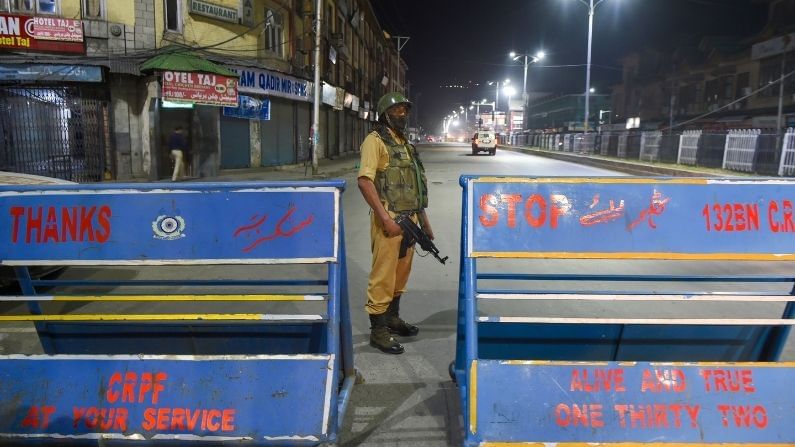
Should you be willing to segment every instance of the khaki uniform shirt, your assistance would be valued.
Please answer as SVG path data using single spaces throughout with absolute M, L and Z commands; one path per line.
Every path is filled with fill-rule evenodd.
M 360 148 L 361 155 L 360 166 L 358 177 L 366 177 L 375 182 L 377 172 L 385 170 L 389 164 L 389 153 L 385 144 L 376 133 L 371 132 L 364 140 Z M 397 144 L 405 144 L 405 141 L 390 130 L 389 130 Z

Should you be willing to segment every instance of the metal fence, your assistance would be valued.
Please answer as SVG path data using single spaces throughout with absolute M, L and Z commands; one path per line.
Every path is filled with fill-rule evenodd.
M 690 130 L 679 133 L 656 131 L 639 132 L 635 131 L 624 132 L 616 131 L 597 133 L 567 133 L 525 134 L 515 135 L 512 139 L 513 144 L 534 146 L 549 150 L 587 154 L 595 154 L 626 159 L 717 168 L 769 176 L 795 176 L 795 128 L 791 128 L 780 134 L 773 129 L 733 129 L 726 132 L 705 132 L 701 130 Z
M 695 130 L 691 131 L 686 131 L 682 133 L 680 139 L 677 162 L 679 164 L 696 165 L 698 148 L 699 142 L 701 138 L 702 132 L 701 130 Z
M 643 132 L 641 138 L 641 146 L 639 158 L 640 160 L 653 162 L 658 161 L 660 144 L 662 136 L 662 132 L 658 131 L 653 131 L 649 132 Z
M 106 166 L 109 132 L 108 101 L 85 98 L 77 88 L 71 87 L 44 88 L 40 87 L 6 87 L 0 90 L 0 170 L 46 176 L 79 182 L 95 182 L 103 179 Z
M 727 135 L 726 140 L 722 168 L 731 170 L 747 172 L 753 172 L 754 166 L 754 158 L 757 147 L 757 142 L 762 131 L 758 129 L 748 129 L 744 130 L 730 130 Z
M 785 134 L 784 134 L 781 160 L 778 172 L 778 176 L 790 176 L 795 174 L 795 128 L 789 128 Z

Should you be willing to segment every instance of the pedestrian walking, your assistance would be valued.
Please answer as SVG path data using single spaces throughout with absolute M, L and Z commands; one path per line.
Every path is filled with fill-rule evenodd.
M 377 104 L 378 120 L 373 130 L 362 143 L 358 186 L 365 200 L 370 207 L 370 226 L 372 265 L 368 281 L 366 310 L 371 322 L 370 345 L 386 353 L 399 354 L 405 352 L 403 347 L 392 335 L 408 337 L 417 335 L 420 328 L 404 321 L 399 314 L 401 298 L 405 291 L 411 269 L 414 247 L 408 247 L 404 256 L 400 256 L 403 239 L 401 227 L 394 219 L 401 214 L 409 216 L 416 223 L 420 224 L 427 235 L 433 240 L 433 232 L 425 210 L 428 205 L 427 182 L 423 165 L 414 146 L 407 139 L 405 131 L 412 105 L 402 93 L 393 92 L 383 96 Z
M 176 126 L 170 135 L 168 141 L 168 148 L 174 163 L 174 167 L 172 175 L 172 181 L 176 181 L 185 175 L 184 159 L 189 150 L 182 126 Z

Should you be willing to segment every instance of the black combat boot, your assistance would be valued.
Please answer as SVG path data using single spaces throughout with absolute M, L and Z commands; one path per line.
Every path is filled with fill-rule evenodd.
M 404 347 L 393 338 L 387 325 L 387 319 L 386 314 L 370 314 L 369 316 L 371 323 L 370 345 L 388 354 L 402 354 L 404 351 Z
M 387 317 L 387 325 L 391 333 L 406 337 L 411 336 L 416 336 L 420 329 L 415 325 L 410 324 L 399 317 L 400 296 L 393 298 L 385 314 Z

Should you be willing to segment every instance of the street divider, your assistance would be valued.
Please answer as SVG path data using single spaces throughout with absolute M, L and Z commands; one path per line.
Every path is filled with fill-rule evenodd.
M 771 179 L 554 178 L 463 176 L 461 260 L 456 357 L 449 371 L 459 387 L 464 417 L 466 446 L 534 443 L 596 445 L 638 443 L 790 445 L 795 442 L 795 394 L 789 391 L 795 363 L 778 362 L 795 316 L 792 274 L 744 275 L 750 261 L 795 261 L 795 227 L 792 214 L 795 182 Z M 625 269 L 647 268 L 653 267 L 682 273 L 628 274 Z M 688 271 L 719 271 L 715 274 L 688 275 Z M 548 272 L 558 266 L 578 273 Z M 723 275 L 727 265 L 739 275 Z
M 108 441 L 124 441 L 137 445 L 226 442 L 253 445 L 314 445 L 335 443 L 355 380 L 341 197 L 344 181 L 312 182 L 199 183 L 195 184 L 0 186 L 0 264 L 15 267 L 22 295 L 0 297 L 13 310 L 0 316 L 0 331 L 23 322 L 34 326 L 44 354 L 19 353 L 0 356 L 0 444 L 24 441 L 52 445 L 76 444 L 101 445 Z M 92 272 L 53 279 L 32 278 L 30 266 L 93 267 Z

